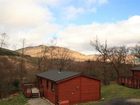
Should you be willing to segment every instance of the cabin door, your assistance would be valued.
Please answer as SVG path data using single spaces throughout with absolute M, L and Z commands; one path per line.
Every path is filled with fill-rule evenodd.
M 40 97 L 44 97 L 44 91 L 43 84 L 43 80 L 41 79 L 39 79 L 38 85 L 39 85 Z

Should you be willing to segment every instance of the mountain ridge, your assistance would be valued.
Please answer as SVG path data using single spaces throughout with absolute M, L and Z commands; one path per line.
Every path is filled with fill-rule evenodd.
M 68 52 L 70 53 L 70 57 L 73 58 L 74 58 L 75 61 L 85 61 L 90 60 L 95 61 L 97 57 L 96 55 L 86 55 L 81 53 L 77 51 L 72 50 L 64 47 L 56 46 L 49 46 L 43 45 L 39 45 L 37 46 L 31 46 L 24 48 L 24 54 L 27 55 L 31 56 L 32 57 L 40 57 L 43 53 L 44 49 L 48 49 L 46 48 L 50 49 L 59 50 L 61 52 L 69 51 Z M 17 52 L 21 53 L 22 49 L 18 49 L 20 50 L 17 50 Z M 48 55 L 50 54 L 48 53 L 47 53 Z

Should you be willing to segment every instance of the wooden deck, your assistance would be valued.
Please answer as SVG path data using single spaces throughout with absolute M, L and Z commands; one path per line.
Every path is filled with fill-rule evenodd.
M 40 93 L 38 88 L 37 87 L 35 83 L 22 83 L 21 85 L 23 94 L 27 97 L 29 98 L 34 97 L 40 97 Z
M 140 89 L 140 79 L 131 77 L 119 77 L 118 82 L 117 80 L 118 84 L 126 86 L 130 88 Z

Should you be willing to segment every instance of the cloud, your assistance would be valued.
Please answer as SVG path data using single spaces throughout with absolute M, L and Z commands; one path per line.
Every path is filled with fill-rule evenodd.
M 41 1 L 46 4 L 50 6 L 58 6 L 63 5 L 64 2 L 65 4 L 65 0 L 39 0 L 37 1 Z
M 77 0 L 76 2 L 73 0 L 37 0 L 37 1 L 41 2 L 40 1 L 50 6 L 54 7 L 55 6 L 59 6 L 64 7 L 69 5 L 70 3 L 70 5 L 73 4 L 83 4 L 81 6 L 89 4 L 87 5 L 91 4 L 89 5 L 97 4 L 102 5 L 108 3 L 108 0 Z
M 87 4 L 93 5 L 96 4 L 102 5 L 108 3 L 108 0 L 85 0 Z
M 10 0 L 0 0 L 0 33 L 5 32 L 9 35 L 10 43 L 17 44 L 19 39 L 24 38 L 28 39 L 27 42 L 34 44 L 41 43 L 45 42 L 47 37 L 49 37 L 52 35 L 57 33 L 62 26 L 54 23 L 55 20 L 56 22 L 57 17 L 54 17 L 55 12 L 50 9 L 51 8 L 59 8 L 65 12 L 62 17 L 66 17 L 65 18 L 64 20 L 69 19 L 73 19 L 84 13 L 89 9 L 90 10 L 95 11 L 95 8 L 90 8 L 90 9 L 84 6 L 85 0 L 83 0 L 78 3 L 79 5 L 77 8 L 75 5 L 75 1 L 71 0 Z
M 72 20 L 76 19 L 82 15 L 86 15 L 88 13 L 95 13 L 99 7 L 100 6 L 105 4 L 109 1 L 107 0 L 77 0 L 76 2 L 73 0 L 51 0 L 53 1 L 49 0 L 48 1 L 48 3 L 46 0 L 46 4 L 50 6 L 51 8 L 55 8 L 56 9 L 57 7 L 57 10 L 55 10 L 55 13 L 58 9 L 59 11 L 63 20 Z
M 69 19 L 73 19 L 80 15 L 81 14 L 85 12 L 84 8 L 77 8 L 73 6 L 70 6 L 64 9 L 65 13 L 64 14 L 65 16 L 64 17 L 68 19 L 69 21 Z
M 60 27 L 53 22 L 54 18 L 53 14 L 46 5 L 46 7 L 43 7 L 42 5 L 43 1 L 35 0 L 11 0 L 13 1 L 5 0 L 0 0 L 0 32 L 6 32 L 8 36 L 9 35 L 10 43 L 15 44 L 15 45 L 20 42 L 18 41 L 22 38 L 24 38 L 28 39 L 27 41 L 29 44 L 34 43 L 40 43 L 44 41 L 44 37 L 46 37 L 53 33 L 55 33 L 59 28 Z
M 16 45 L 17 48 L 20 48 L 21 46 L 21 39 L 26 39 L 26 46 L 32 46 L 36 45 L 45 44 L 48 42 L 45 40 L 49 37 L 51 37 L 50 35 L 57 33 L 59 30 L 60 26 L 56 24 L 46 23 L 47 24 L 43 24 L 39 26 L 32 29 L 26 30 L 16 30 L 15 28 L 15 31 L 7 31 L 7 33 L 10 37 L 9 43 L 11 43 L 11 45 Z M 12 47 L 10 46 L 9 46 L 10 48 Z
M 60 32 L 59 33 L 60 37 L 60 41 L 58 44 L 58 45 L 70 48 L 84 53 L 91 53 L 92 51 L 94 52 L 92 47 L 90 46 L 90 42 L 91 40 L 95 40 L 96 36 L 98 36 L 98 38 L 103 44 L 106 39 L 108 42 L 109 46 L 116 46 L 127 45 L 125 46 L 135 45 L 138 41 L 139 43 L 140 35 L 140 16 L 133 16 L 126 20 L 114 23 L 103 23 L 105 24 L 94 23 L 86 25 L 71 25 L 65 28 Z
M 108 0 L 99 0 L 99 3 L 100 5 L 105 4 L 109 2 Z
M 29 1 L 25 0 L 26 1 L 22 0 L 11 0 L 13 1 L 8 1 L 2 2 L 2 4 L 0 6 L 0 20 L 1 24 L 6 25 L 18 27 L 33 27 L 38 25 L 44 22 L 45 20 L 46 22 L 51 20 L 52 19 L 52 15 L 50 11 L 46 8 L 45 9 L 41 7 L 41 6 L 36 3 L 38 2 L 34 2 L 30 0 Z
M 96 12 L 99 6 L 103 5 L 109 2 L 109 0 L 78 0 L 75 4 L 75 0 L 10 0 L 0 0 L 0 32 L 6 32 L 9 36 L 9 41 L 10 45 L 17 45 L 17 49 L 18 48 L 22 45 L 19 45 L 21 37 L 22 38 L 26 38 L 27 40 L 27 45 L 36 45 L 40 44 L 45 43 L 54 36 L 58 38 L 57 45 L 70 48 L 87 54 L 94 52 L 94 50 L 92 46 L 90 46 L 90 40 L 94 40 L 97 36 L 100 41 L 103 42 L 108 39 L 108 44 L 111 46 L 125 45 L 130 46 L 135 44 L 139 42 L 140 36 L 140 16 L 133 16 L 129 18 L 126 20 L 119 21 L 115 23 L 93 23 L 84 25 L 76 25 L 76 24 L 64 26 L 62 24 L 58 24 L 54 23 L 55 21 L 61 19 L 65 19 L 62 21 L 67 21 L 67 19 L 74 19 L 82 15 L 86 15 L 87 12 Z M 59 13 L 56 14 L 62 15 L 63 13 L 63 16 L 56 17 L 59 15 L 55 15 L 56 11 L 55 13 L 52 8 L 58 9 L 59 12 Z

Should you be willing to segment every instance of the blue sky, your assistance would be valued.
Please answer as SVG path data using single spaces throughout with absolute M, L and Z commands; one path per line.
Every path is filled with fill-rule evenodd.
M 88 24 L 94 22 L 102 23 L 109 22 L 116 22 L 127 19 L 128 18 L 135 15 L 140 15 L 140 5 L 139 7 L 140 1 L 138 0 L 107 0 L 109 1 L 105 0 L 106 1 L 105 4 L 99 5 L 101 4 L 96 3 L 92 5 L 91 3 L 90 9 L 91 8 L 96 8 L 96 11 L 94 12 L 85 11 L 85 13 L 81 14 L 74 19 L 68 20 L 69 19 L 64 19 L 62 14 L 63 10 L 63 6 L 68 6 L 70 5 L 76 7 L 74 8 L 86 7 L 86 5 L 83 0 L 76 0 L 80 2 L 75 2 L 77 1 L 73 0 L 70 4 L 64 5 L 61 7 L 51 7 L 51 9 L 55 16 L 55 17 L 59 18 L 54 21 L 59 24 L 72 24 L 70 23 L 79 24 Z M 97 0 L 92 0 L 95 1 L 99 1 Z
M 57 38 L 57 45 L 60 46 L 69 48 L 80 52 L 86 54 L 90 54 L 94 53 L 94 49 L 89 45 L 90 41 L 95 39 L 97 35 L 101 42 L 108 40 L 108 44 L 111 46 L 120 46 L 124 45 L 129 46 L 133 46 L 140 42 L 140 5 L 139 7 L 140 1 L 138 0 L 0 0 L 0 32 L 6 32 L 9 37 L 8 42 L 12 43 L 9 46 L 11 49 L 16 46 L 16 48 L 20 48 L 20 42 L 22 38 L 25 38 L 27 43 L 26 46 L 32 46 L 42 44 L 51 45 L 50 40 L 53 40 L 54 37 Z

